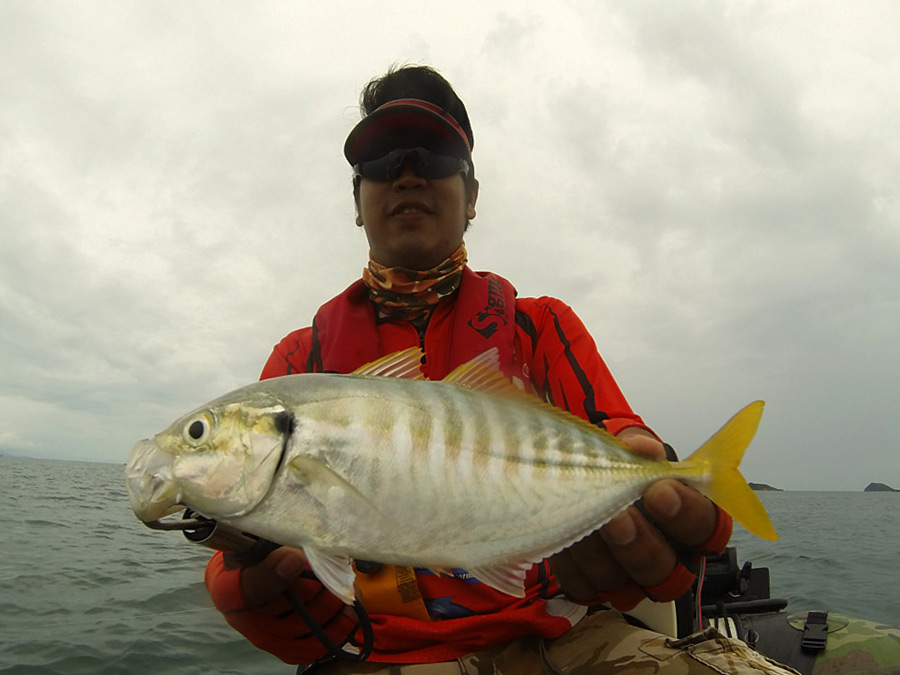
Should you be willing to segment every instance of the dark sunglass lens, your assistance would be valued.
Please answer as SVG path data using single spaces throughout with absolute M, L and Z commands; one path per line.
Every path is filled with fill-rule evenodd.
M 458 158 L 433 153 L 423 148 L 395 150 L 380 158 L 360 163 L 354 167 L 356 175 L 371 180 L 385 182 L 396 180 L 401 174 L 406 163 L 410 162 L 415 173 L 423 178 L 430 179 L 448 178 L 458 173 L 468 174 L 469 166 L 466 161 Z
M 460 171 L 460 160 L 456 158 L 442 155 L 430 154 L 420 160 L 421 173 L 424 177 L 429 178 L 438 179 L 451 177 Z
M 370 180 L 382 182 L 387 182 L 395 180 L 402 172 L 402 168 L 405 157 L 410 151 L 406 149 L 397 149 L 377 159 L 361 162 L 354 167 L 356 175 Z
M 391 158 L 390 155 L 376 159 L 359 163 L 355 168 L 357 175 L 367 179 L 382 182 L 386 182 L 394 179 L 393 174 L 397 172 L 393 170 Z

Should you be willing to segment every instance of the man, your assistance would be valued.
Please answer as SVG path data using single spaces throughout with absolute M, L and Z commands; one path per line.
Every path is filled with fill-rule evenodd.
M 347 372 L 389 353 L 417 345 L 423 352 L 423 374 L 437 380 L 483 351 L 497 347 L 503 372 L 516 384 L 618 436 L 637 453 L 663 457 L 664 445 L 629 407 L 582 323 L 567 305 L 553 298 L 517 298 L 512 284 L 494 274 L 474 272 L 467 267 L 463 236 L 475 214 L 479 187 L 472 159 L 474 140 L 466 109 L 447 81 L 430 68 L 410 67 L 394 70 L 367 85 L 362 97 L 363 119 L 349 134 L 343 152 L 353 168 L 357 226 L 365 228 L 371 256 L 362 278 L 319 310 L 311 327 L 292 332 L 278 344 L 262 372 L 262 379 L 297 372 Z M 731 519 L 700 494 L 677 481 L 656 482 L 645 492 L 642 512 L 632 507 L 594 534 L 532 569 L 526 580 L 526 598 L 514 598 L 487 587 L 461 569 L 450 575 L 358 563 L 357 581 L 375 631 L 369 662 L 437 664 L 429 672 L 473 672 L 488 662 L 501 673 L 551 672 L 551 668 L 580 667 L 596 673 L 603 660 L 649 658 L 657 665 L 690 663 L 701 672 L 714 672 L 679 650 L 667 647 L 660 636 L 630 627 L 615 610 L 604 609 L 584 618 L 588 607 L 605 602 L 626 610 L 645 597 L 670 601 L 688 590 L 695 576 L 688 568 L 705 550 L 722 551 L 731 535 Z M 206 581 L 215 602 L 230 623 L 260 647 L 291 663 L 310 663 L 326 655 L 325 646 L 282 594 L 287 588 L 300 599 L 328 636 L 338 644 L 356 631 L 356 616 L 311 576 L 302 550 L 281 546 L 259 563 L 236 568 L 218 553 L 209 564 Z M 327 672 L 378 672 L 372 663 L 359 666 L 331 665 Z M 784 672 L 760 660 L 759 672 Z M 715 652 L 741 650 L 739 644 L 715 648 Z

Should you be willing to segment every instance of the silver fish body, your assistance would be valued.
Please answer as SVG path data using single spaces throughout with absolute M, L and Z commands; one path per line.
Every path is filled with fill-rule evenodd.
M 486 376 L 477 366 L 443 382 L 362 375 L 302 374 L 263 381 L 235 391 L 178 420 L 166 431 L 136 445 L 125 470 L 133 509 L 140 520 L 151 521 L 183 505 L 215 520 L 280 543 L 303 548 L 315 573 L 331 590 L 349 602 L 353 598 L 351 558 L 441 570 L 464 568 L 486 583 L 513 594 L 521 594 L 525 569 L 598 529 L 639 497 L 649 484 L 664 477 L 681 477 L 702 489 L 712 478 L 708 467 L 646 459 L 629 452 L 617 439 L 574 417 L 519 394 L 476 391 L 469 384 Z

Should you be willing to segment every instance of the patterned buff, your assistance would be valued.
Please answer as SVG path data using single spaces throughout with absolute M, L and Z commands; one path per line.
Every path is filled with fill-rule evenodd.
M 368 267 L 363 270 L 363 280 L 369 290 L 370 297 L 376 306 L 380 318 L 392 317 L 409 320 L 419 328 L 426 323 L 435 305 L 443 298 L 455 292 L 459 286 L 463 269 L 467 261 L 467 254 L 463 244 L 452 255 L 436 267 L 421 271 L 399 267 L 387 268 L 370 259 Z

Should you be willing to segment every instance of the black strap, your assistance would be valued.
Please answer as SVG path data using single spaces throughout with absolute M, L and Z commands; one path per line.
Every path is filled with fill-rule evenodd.
M 339 645 L 334 642 L 315 619 L 312 614 L 292 591 L 288 589 L 283 594 L 293 608 L 303 619 L 313 634 L 326 648 L 328 654 L 307 667 L 303 665 L 298 666 L 297 673 L 311 673 L 313 668 L 338 661 L 358 662 L 367 660 L 371 653 L 374 639 L 371 621 L 365 609 L 358 599 L 354 601 L 354 607 L 358 620 L 346 638 Z M 360 627 L 363 633 L 363 643 L 358 653 L 344 649 L 344 645 L 349 644 Z

